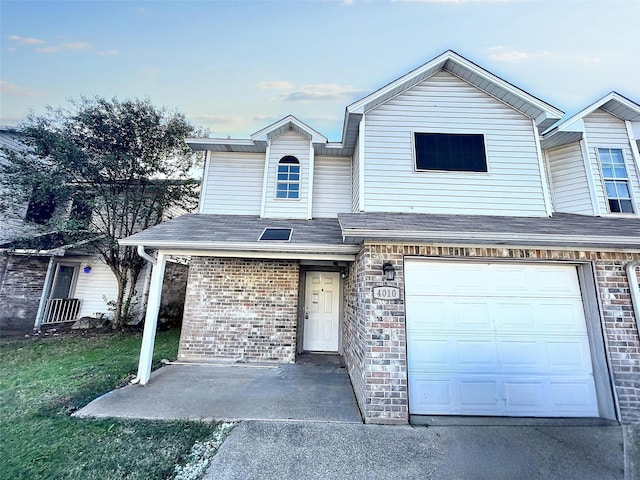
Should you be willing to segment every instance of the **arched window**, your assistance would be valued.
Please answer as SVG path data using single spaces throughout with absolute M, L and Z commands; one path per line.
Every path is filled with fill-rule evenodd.
M 300 181 L 300 162 L 295 156 L 284 156 L 278 163 L 277 177 L 276 198 L 281 199 L 299 199 Z

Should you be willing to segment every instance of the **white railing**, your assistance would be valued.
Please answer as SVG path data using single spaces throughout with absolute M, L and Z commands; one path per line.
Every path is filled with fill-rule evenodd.
M 48 299 L 46 304 L 42 323 L 51 323 L 72 321 L 76 321 L 80 307 L 81 299 Z

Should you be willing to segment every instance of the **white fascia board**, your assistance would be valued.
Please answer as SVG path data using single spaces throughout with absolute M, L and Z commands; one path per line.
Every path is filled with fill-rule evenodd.
M 214 146 L 248 146 L 252 147 L 255 146 L 255 142 L 250 139 L 232 139 L 210 138 L 188 138 L 184 140 L 193 150 L 202 151 L 210 150 Z
M 355 102 L 347 107 L 347 113 L 365 113 L 365 107 L 370 103 L 404 84 L 408 87 L 412 86 L 412 80 L 416 77 L 433 68 L 439 67 L 438 71 L 443 69 L 447 61 L 453 62 L 470 71 L 474 74 L 504 90 L 518 97 L 527 103 L 542 111 L 543 120 L 551 118 L 556 119 L 560 119 L 564 114 L 564 112 L 537 98 L 482 68 L 451 50 L 448 50 L 439 56 L 401 77 L 362 99 Z M 401 89 L 400 93 L 405 89 Z
M 539 109 L 546 114 L 545 118 L 555 118 L 560 119 L 564 114 L 564 112 L 553 106 L 537 98 L 523 90 L 497 76 L 454 52 L 450 51 L 452 57 L 448 59 L 466 68 L 487 81 L 520 98 L 524 101 Z
M 348 254 L 359 252 L 359 246 L 350 244 L 344 245 L 311 244 L 283 242 L 214 242 L 192 241 L 150 240 L 132 240 L 124 239 L 119 241 L 119 244 L 125 246 L 135 246 L 142 245 L 149 248 L 164 249 L 214 250 L 240 252 L 245 251 L 268 252 L 305 252 L 342 253 Z
M 543 136 L 546 136 L 556 130 L 575 131 L 571 129 L 571 125 L 582 119 L 608 102 L 613 100 L 628 108 L 632 109 L 640 114 L 640 106 L 616 92 L 610 92 L 610 93 L 601 98 L 575 114 L 551 126 L 550 128 L 543 132 Z
M 465 240 L 453 243 L 445 241 L 416 241 L 412 243 L 415 245 L 421 245 L 449 247 L 453 245 L 457 248 L 485 248 L 508 249 L 512 250 L 519 249 L 525 250 L 538 249 L 542 249 L 568 251 L 574 252 L 584 247 L 577 247 L 573 245 L 536 244 L 535 246 L 518 243 L 501 244 L 479 243 L 468 242 Z M 499 257 L 500 261 L 532 261 L 550 263 L 564 262 L 569 263 L 588 263 L 589 259 L 561 258 L 535 259 L 529 258 L 521 258 Z M 597 251 L 604 250 L 608 252 L 631 253 L 638 253 L 640 249 L 606 246 L 608 247 L 587 247 Z M 399 241 L 377 241 L 364 241 L 363 245 L 397 245 Z M 459 260 L 468 260 L 486 258 L 488 257 L 458 257 Z M 489 257 L 494 259 L 498 257 Z
M 502 233 L 486 232 L 460 232 L 387 230 L 343 229 L 343 237 L 348 238 L 364 238 L 368 240 L 378 238 L 409 240 L 421 240 L 428 241 L 432 240 L 475 241 L 507 242 L 516 244 L 520 242 L 530 242 L 543 245 L 586 244 L 608 245 L 628 248 L 632 245 L 640 243 L 638 237 L 628 237 L 624 236 L 612 237 L 606 237 L 595 235 L 570 235 L 513 233 L 506 232 Z M 635 250 L 640 250 L 640 246 Z
M 554 126 L 549 130 L 546 130 L 541 136 L 541 143 L 544 148 L 550 148 L 576 142 L 582 139 L 585 134 L 585 127 L 583 119 L 584 118 L 578 117 L 569 122 L 563 122 Z M 561 135 L 565 133 L 576 134 L 574 135 Z
M 346 107 L 346 114 L 351 113 L 364 114 L 366 105 L 385 95 L 404 84 L 410 85 L 412 79 L 422 74 L 426 71 L 433 68 L 439 64 L 441 69 L 454 52 L 449 50 L 428 62 L 420 66 L 368 95 Z
M 261 140 L 265 141 L 268 140 L 268 134 L 276 130 L 289 123 L 295 125 L 303 131 L 309 134 L 312 143 L 327 143 L 328 139 L 318 131 L 312 128 L 292 115 L 289 115 L 251 135 L 251 139 L 254 141 Z
M 265 259 L 288 260 L 306 260 L 345 261 L 350 262 L 355 261 L 356 253 L 345 254 L 335 253 L 303 253 L 277 252 L 235 251 L 210 249 L 206 250 L 199 250 L 169 249 L 163 251 L 166 255 L 189 256 L 203 256 L 233 258 L 248 258 Z

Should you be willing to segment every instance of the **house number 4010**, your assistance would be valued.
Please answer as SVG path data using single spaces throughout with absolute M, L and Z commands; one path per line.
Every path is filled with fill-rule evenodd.
M 396 287 L 384 286 L 373 287 L 373 299 L 379 299 L 394 300 L 400 298 L 400 293 L 399 288 Z

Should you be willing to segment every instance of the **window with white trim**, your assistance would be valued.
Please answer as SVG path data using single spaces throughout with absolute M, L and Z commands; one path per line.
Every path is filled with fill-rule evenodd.
M 598 156 L 600 161 L 610 213 L 633 213 L 633 208 L 630 194 L 629 179 L 622 150 L 613 148 L 598 148 Z
M 300 187 L 300 162 L 295 156 L 284 156 L 278 163 L 276 189 L 276 199 L 299 199 Z
M 427 133 L 415 132 L 414 136 L 415 156 L 415 168 L 419 171 L 426 170 L 468 172 L 487 172 L 487 161 L 483 134 L 457 134 Z

